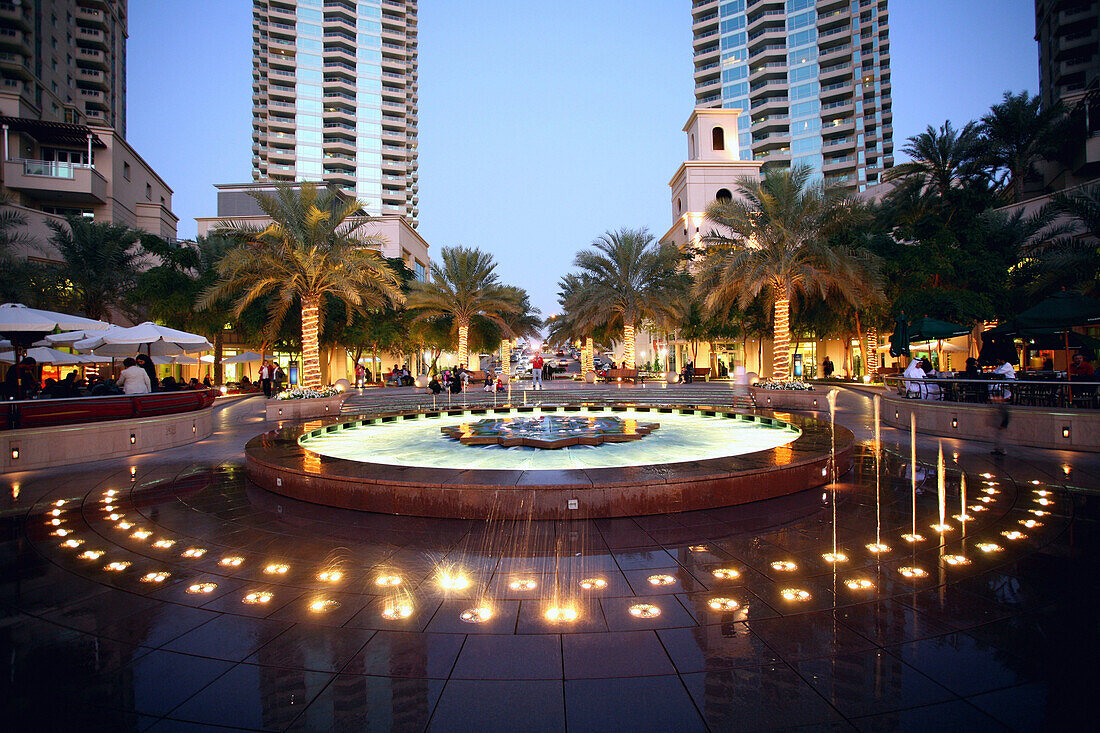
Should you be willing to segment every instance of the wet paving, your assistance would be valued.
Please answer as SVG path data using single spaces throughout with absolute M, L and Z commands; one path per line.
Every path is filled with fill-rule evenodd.
M 864 393 L 842 392 L 838 419 L 860 439 L 855 468 L 830 489 L 726 509 L 622 519 L 548 522 L 403 518 L 331 509 L 287 500 L 251 485 L 243 473 L 242 444 L 265 428 L 256 399 L 217 406 L 215 437 L 192 447 L 117 461 L 0 477 L 4 534 L 0 546 L 0 653 L 6 724 L 20 730 L 201 730 L 219 727 L 268 730 L 491 730 L 656 731 L 791 729 L 926 730 L 1064 729 L 1083 723 L 1096 682 L 1099 456 L 1022 449 L 993 461 L 986 445 L 920 437 L 914 473 L 906 435 L 885 429 L 880 462 L 870 439 L 870 401 Z M 936 451 L 944 449 L 942 533 Z M 916 520 L 911 488 L 916 473 Z

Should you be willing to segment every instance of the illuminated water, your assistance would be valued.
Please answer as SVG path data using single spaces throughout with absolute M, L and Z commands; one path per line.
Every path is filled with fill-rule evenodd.
M 633 410 L 613 413 L 624 420 L 660 423 L 660 428 L 637 441 L 626 443 L 609 443 L 597 446 L 574 446 L 550 450 L 526 447 L 476 446 L 464 445 L 443 435 L 439 428 L 479 421 L 484 415 L 447 416 L 351 427 L 313 437 L 303 436 L 302 445 L 311 451 L 336 458 L 391 465 L 459 469 L 512 469 L 535 470 L 605 468 L 689 462 L 744 454 L 788 444 L 800 436 L 801 431 L 785 423 L 770 425 L 730 418 L 649 412 L 641 413 Z M 559 413 L 575 416 L 607 417 L 609 412 L 581 412 Z

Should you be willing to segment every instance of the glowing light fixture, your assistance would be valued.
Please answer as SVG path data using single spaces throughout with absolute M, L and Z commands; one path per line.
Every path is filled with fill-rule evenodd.
M 264 568 L 264 573 L 271 575 L 285 575 L 289 569 L 288 565 L 280 563 L 272 563 Z
M 825 561 L 831 563 L 847 562 L 848 558 L 846 554 L 839 552 L 834 553 L 830 552 L 831 553 L 824 553 L 822 556 Z
M 602 578 L 586 578 L 581 580 L 579 584 L 582 589 L 587 590 L 599 590 L 607 587 L 607 581 Z
M 862 578 L 853 578 L 845 581 L 845 585 L 851 590 L 869 590 L 874 588 L 874 583 L 868 579 Z
M 78 558 L 86 560 L 96 560 L 106 553 L 101 550 L 89 549 L 79 554 Z
M 806 590 L 794 588 L 781 589 L 780 594 L 785 600 L 802 602 L 810 600 L 811 594 Z
M 413 607 L 407 603 L 387 603 L 383 608 L 381 614 L 383 618 L 390 620 L 409 618 L 413 611 Z
M 146 574 L 141 578 L 141 582 L 152 583 L 159 583 L 165 581 L 170 575 L 170 573 L 166 571 L 154 571 Z
M 787 572 L 793 571 L 797 569 L 797 564 L 791 561 L 778 561 L 770 563 L 771 568 L 776 571 Z
M 266 604 L 272 599 L 273 595 L 271 592 L 265 591 L 250 592 L 242 598 L 242 602 L 252 605 L 259 604 Z
M 196 548 L 192 547 L 185 550 L 181 555 L 182 557 L 191 558 L 199 558 L 205 555 L 206 551 L 204 548 Z
M 736 600 L 723 597 L 717 597 L 709 600 L 708 605 L 711 610 L 722 612 L 726 612 L 733 611 L 739 608 L 740 604 Z
M 126 561 L 117 561 L 107 564 L 104 568 L 105 570 L 113 572 L 119 572 L 130 566 L 130 562 Z
M 731 568 L 720 568 L 712 571 L 713 577 L 720 580 L 725 580 L 736 579 L 741 575 L 738 570 Z
M 631 616 L 644 619 L 653 618 L 659 616 L 661 612 L 660 608 L 654 605 L 641 603 L 630 606 L 628 610 Z
M 670 585 L 676 582 L 675 577 L 665 574 L 660 574 L 656 575 L 648 576 L 647 580 L 651 585 L 662 586 Z
M 513 590 L 520 590 L 527 591 L 534 590 L 537 586 L 537 582 L 529 579 L 525 579 L 521 580 L 517 580 L 513 581 L 509 584 L 509 588 Z
M 550 607 L 545 611 L 544 616 L 547 621 L 554 623 L 562 623 L 575 621 L 578 617 L 578 612 L 573 606 L 565 606 L 563 607 Z
M 460 618 L 463 622 L 476 624 L 485 622 L 493 618 L 492 609 L 486 606 L 478 607 L 467 609 L 460 614 Z
M 899 568 L 899 573 L 906 578 L 920 578 L 925 577 L 929 574 L 924 569 L 914 566 L 904 566 Z
M 204 582 L 190 585 L 187 589 L 187 593 L 192 594 L 208 594 L 212 592 L 217 588 L 217 584 L 212 582 Z
M 223 558 L 219 561 L 219 565 L 226 567 L 236 567 L 240 566 L 243 562 L 243 558 L 235 556 L 228 556 Z

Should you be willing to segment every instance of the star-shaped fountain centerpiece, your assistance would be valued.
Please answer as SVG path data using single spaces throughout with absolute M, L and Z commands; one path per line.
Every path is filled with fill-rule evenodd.
M 441 428 L 441 433 L 466 445 L 500 445 L 505 447 L 522 446 L 546 449 L 555 449 L 578 445 L 596 446 L 605 443 L 625 442 L 638 440 L 660 427 L 659 423 L 645 422 L 613 416 L 566 416 L 551 415 L 538 417 L 487 418 L 472 422 Z

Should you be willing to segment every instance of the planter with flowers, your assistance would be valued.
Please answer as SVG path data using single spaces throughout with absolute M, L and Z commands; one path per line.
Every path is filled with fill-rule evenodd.
M 339 415 L 342 403 L 349 393 L 336 387 L 329 386 L 318 389 L 296 387 L 282 391 L 273 398 L 266 401 L 266 420 L 287 420 L 306 419 Z
M 749 387 L 758 407 L 768 409 L 809 411 L 828 410 L 827 391 L 806 382 L 794 380 L 784 381 L 760 381 Z

